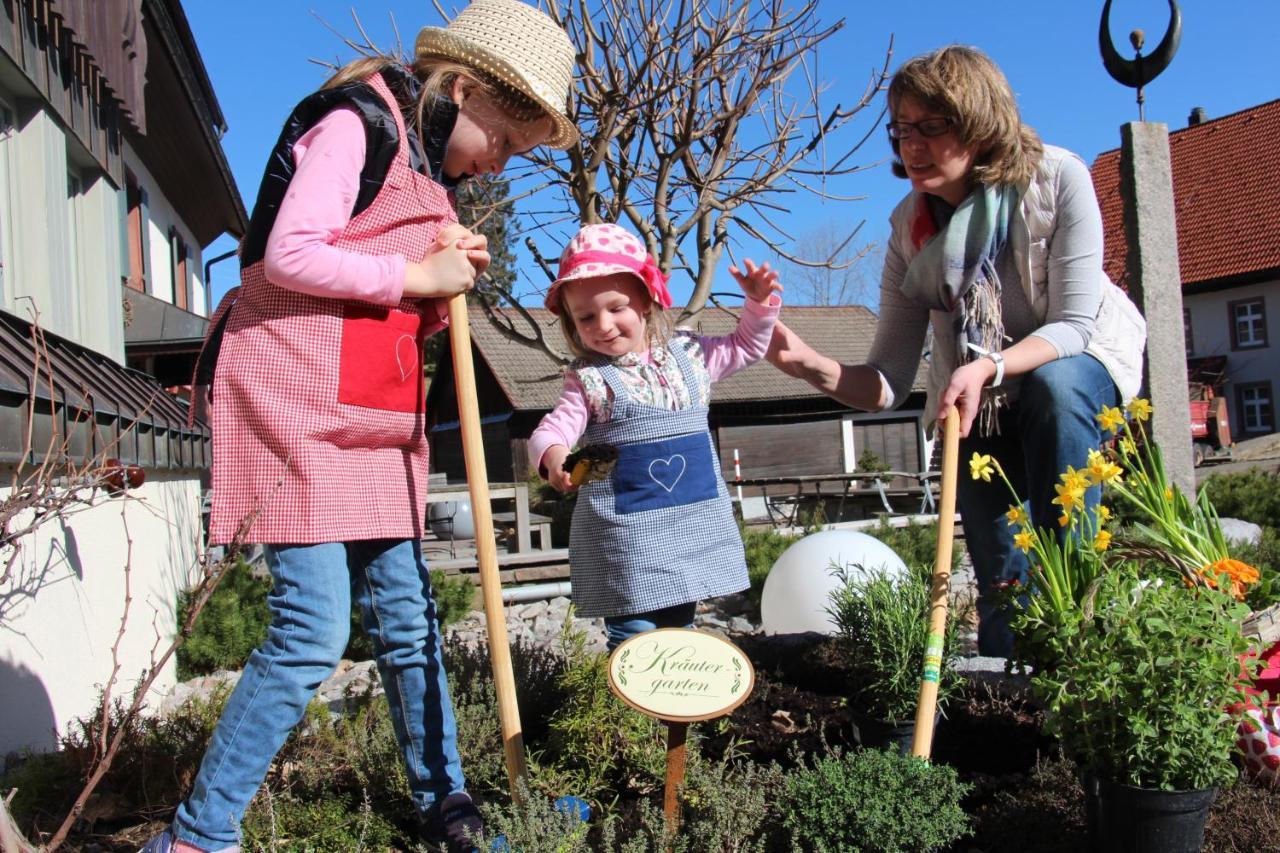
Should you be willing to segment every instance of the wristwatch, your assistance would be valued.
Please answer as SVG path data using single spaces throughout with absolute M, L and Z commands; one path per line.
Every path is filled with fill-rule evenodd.
M 997 351 L 989 351 L 984 353 L 984 357 L 989 358 L 995 364 L 995 374 L 991 382 L 989 387 L 994 388 L 998 387 L 1002 383 L 1005 367 L 1003 355 Z

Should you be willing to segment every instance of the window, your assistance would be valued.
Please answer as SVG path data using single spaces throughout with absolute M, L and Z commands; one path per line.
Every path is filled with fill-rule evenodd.
M 1235 388 L 1238 403 L 1239 419 L 1242 428 L 1245 432 L 1256 433 L 1275 431 L 1274 413 L 1270 382 L 1258 382 L 1256 383 L 1238 383 Z
M 191 286 L 189 276 L 189 267 L 190 251 L 188 245 L 176 229 L 171 229 L 169 237 L 171 256 L 174 303 L 179 309 L 191 311 Z
M 1194 351 L 1193 340 L 1193 330 L 1191 314 L 1189 308 L 1183 307 L 1184 334 L 1184 338 L 1186 354 L 1190 357 Z
M 16 206 L 12 203 L 11 186 L 13 170 L 15 119 L 14 110 L 5 102 L 0 99 L 0 300 L 4 300 L 11 291 L 10 277 L 13 266 L 12 212 Z
M 1267 338 L 1264 300 L 1260 297 L 1227 303 L 1231 327 L 1232 349 L 1243 349 L 1267 346 Z
M 139 186 L 133 174 L 126 173 L 126 192 L 128 243 L 128 270 L 125 283 L 128 287 L 143 292 L 147 292 L 147 245 L 148 219 L 146 210 L 147 204 L 147 193 Z

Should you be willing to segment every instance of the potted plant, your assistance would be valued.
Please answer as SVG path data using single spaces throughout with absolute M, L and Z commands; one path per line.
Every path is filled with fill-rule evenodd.
M 910 752 L 924 655 L 928 637 L 928 615 L 930 604 L 930 577 L 926 568 L 912 565 L 899 575 L 881 571 L 865 571 L 859 566 L 834 568 L 840 583 L 832 592 L 828 609 L 836 626 L 850 671 L 852 690 L 849 700 L 863 747 L 895 746 L 904 752 Z M 949 619 L 939 689 L 939 710 L 956 690 L 958 679 L 954 667 L 956 643 L 956 622 L 954 612 Z
M 1240 624 L 1248 609 L 1227 592 L 1202 585 L 1194 587 L 1144 574 L 1138 563 L 1132 562 L 1104 574 L 1087 595 L 1076 625 L 1064 625 L 1055 642 L 1061 665 L 1036 672 L 1031 685 L 1048 710 L 1046 729 L 1061 739 L 1064 750 L 1082 769 L 1093 848 L 1108 851 L 1197 851 L 1203 843 L 1204 825 L 1219 785 L 1232 782 L 1238 774 L 1234 761 L 1236 720 L 1226 710 L 1244 698 L 1240 656 L 1250 648 Z
M 1091 452 L 1086 467 L 1062 472 L 1054 503 L 1062 509 L 1057 531 L 1032 527 L 998 460 L 976 454 L 971 461 L 971 476 L 988 480 L 997 474 L 1014 496 L 1008 522 L 1020 528 L 1014 543 L 1030 556 L 1029 585 L 1011 600 L 1018 611 L 1012 620 L 1017 655 L 1034 668 L 1033 689 L 1049 710 L 1046 725 L 1082 769 L 1094 849 L 1173 853 L 1201 848 L 1205 818 L 1219 786 L 1237 776 L 1231 759 L 1236 725 L 1226 710 L 1241 699 L 1252 663 L 1242 660 L 1252 646 L 1241 626 L 1249 610 L 1242 602 L 1258 571 L 1230 556 L 1214 508 L 1203 491 L 1192 501 L 1170 484 L 1157 447 L 1146 439 L 1144 424 L 1152 412 L 1146 400 L 1134 400 L 1125 412 L 1110 406 L 1097 415 L 1102 427 L 1118 437 L 1114 447 Z M 1106 502 L 1093 513 L 1085 509 L 1086 490 L 1101 485 L 1104 495 L 1123 499 L 1137 518 L 1131 533 L 1115 530 Z

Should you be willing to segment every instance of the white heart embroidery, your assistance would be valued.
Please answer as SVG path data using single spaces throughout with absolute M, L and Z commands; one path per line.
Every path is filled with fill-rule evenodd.
M 682 477 L 685 472 L 687 463 L 685 457 L 680 454 L 676 454 L 666 459 L 654 459 L 649 466 L 649 475 L 653 481 L 670 493 L 671 493 Z
M 416 342 L 413 336 L 403 335 L 396 341 L 395 352 L 397 364 L 400 371 L 402 383 L 412 376 L 418 364 L 418 355 Z

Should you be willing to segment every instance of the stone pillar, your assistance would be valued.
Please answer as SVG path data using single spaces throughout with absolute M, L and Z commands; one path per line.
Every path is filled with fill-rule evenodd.
M 1129 293 L 1147 321 L 1146 392 L 1154 406 L 1152 437 L 1160 449 L 1171 481 L 1189 496 L 1194 496 L 1194 477 L 1182 301 L 1168 131 L 1163 123 L 1134 122 L 1121 126 L 1120 192 L 1123 200 L 1127 239 L 1126 260 Z

